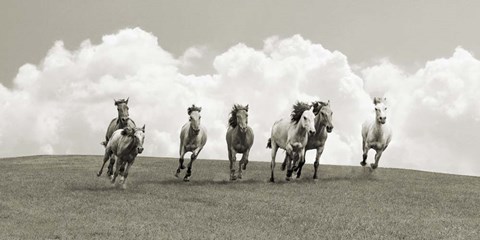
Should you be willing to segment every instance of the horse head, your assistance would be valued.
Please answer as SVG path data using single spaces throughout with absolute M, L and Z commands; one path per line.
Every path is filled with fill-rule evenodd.
M 376 116 L 376 121 L 382 124 L 385 124 L 386 122 L 386 113 L 387 109 L 386 104 L 386 98 L 375 97 L 373 103 L 374 101 Z
M 313 112 L 313 106 L 308 110 L 304 111 L 300 120 L 300 122 L 305 129 L 312 135 L 315 134 L 316 131 L 315 126 L 315 116 Z
M 200 113 L 202 108 L 194 105 L 191 106 L 193 107 L 189 107 L 188 110 L 190 125 L 191 128 L 195 134 L 198 134 L 200 131 L 200 127 L 201 117 Z
M 125 99 L 115 100 L 114 98 L 115 106 L 117 106 L 118 116 L 118 120 L 123 126 L 127 125 L 129 118 L 129 114 L 128 109 L 129 111 L 128 102 L 129 98 Z
M 135 128 L 135 132 L 134 134 L 135 140 L 137 144 L 136 145 L 137 153 L 140 154 L 144 151 L 143 145 L 145 137 L 145 125 L 141 128 Z
M 133 138 L 133 142 L 131 143 L 132 151 L 134 147 L 139 155 L 140 154 L 142 153 L 144 149 L 143 146 L 145 135 L 145 125 L 141 128 L 124 127 L 121 133 L 121 134 Z
M 318 101 L 313 103 L 314 111 L 315 115 L 319 116 L 320 122 L 321 124 L 325 126 L 328 133 L 331 133 L 333 129 L 332 118 L 333 113 L 330 107 L 330 102 L 329 100 L 326 102 L 322 102 Z
M 230 126 L 234 128 L 238 126 L 241 132 L 244 133 L 246 132 L 248 123 L 248 105 L 244 106 L 236 104 L 235 104 L 233 108 L 232 109 L 231 116 L 229 120 L 229 122 Z

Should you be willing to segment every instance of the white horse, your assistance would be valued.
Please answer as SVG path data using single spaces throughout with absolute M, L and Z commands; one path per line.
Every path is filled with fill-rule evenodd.
M 391 140 L 392 136 L 392 132 L 390 126 L 386 122 L 386 114 L 387 108 L 385 102 L 386 102 L 386 98 L 375 97 L 373 103 L 374 101 L 376 115 L 375 119 L 370 121 L 366 121 L 362 126 L 363 150 L 363 160 L 360 164 L 364 167 L 367 163 L 366 162 L 368 150 L 373 149 L 376 151 L 375 159 L 375 163 L 371 163 L 371 168 L 375 170 L 378 166 L 378 163 L 383 152 L 388 146 Z
M 184 159 L 184 155 L 188 152 L 192 152 L 191 159 L 188 165 L 187 171 L 184 177 L 184 181 L 188 181 L 190 180 L 192 165 L 197 158 L 200 152 L 203 148 L 206 143 L 207 139 L 207 135 L 206 131 L 204 127 L 200 125 L 201 119 L 200 113 L 202 108 L 193 105 L 187 109 L 189 117 L 189 121 L 182 128 L 180 135 L 180 147 L 179 154 L 180 152 L 179 165 L 175 175 L 178 179 L 181 169 L 185 169 L 185 166 L 183 165 Z
M 143 146 L 145 135 L 145 125 L 141 128 L 136 128 L 126 127 L 123 129 L 116 130 L 112 135 L 106 146 L 105 151 L 103 162 L 100 170 L 97 175 L 97 177 L 101 175 L 106 162 L 113 156 L 117 158 L 116 169 L 113 176 L 111 180 L 114 184 L 116 179 L 119 174 L 121 175 L 120 182 L 123 188 L 126 189 L 126 180 L 128 176 L 129 169 L 133 164 L 137 155 L 142 153 L 144 149 Z
M 281 119 L 275 122 L 272 128 L 271 137 L 268 141 L 267 148 L 272 148 L 271 173 L 270 181 L 274 183 L 274 172 L 276 155 L 278 148 L 286 149 L 286 157 L 287 171 L 286 180 L 290 181 L 292 173 L 294 168 L 297 168 L 297 158 L 300 162 L 304 160 L 305 148 L 307 144 L 309 134 L 315 134 L 315 129 L 314 120 L 315 116 L 313 112 L 313 107 L 305 103 L 298 102 L 293 106 L 293 110 L 291 115 L 291 119 Z M 292 159 L 293 161 L 293 168 L 292 165 Z

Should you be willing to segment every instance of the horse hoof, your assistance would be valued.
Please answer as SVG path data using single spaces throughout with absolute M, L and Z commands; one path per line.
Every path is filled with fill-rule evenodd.
M 180 169 L 185 169 L 186 168 L 183 164 L 182 166 L 181 164 Z
M 190 181 L 190 177 L 189 176 L 185 176 L 183 180 L 185 182 L 189 182 Z
M 242 179 L 242 175 L 240 173 L 238 176 L 238 179 Z
M 373 170 L 377 168 L 378 166 L 377 165 L 372 163 L 371 166 L 371 167 Z
M 365 166 L 367 163 L 363 161 L 361 162 L 360 163 L 361 166 Z
M 230 181 L 234 181 L 238 179 L 237 178 L 236 176 L 231 176 L 230 179 Z
M 245 163 L 242 167 L 242 170 L 246 170 L 246 165 Z
M 100 171 L 98 174 L 97 172 L 97 177 L 100 177 L 102 173 Z
M 274 178 L 270 178 L 270 182 L 274 183 L 275 182 Z
M 314 174 L 313 179 L 317 179 L 319 178 L 315 175 Z
M 301 175 L 297 174 L 296 177 L 298 179 L 299 179 Z
M 291 179 L 291 177 L 286 177 L 286 181 L 290 181 Z

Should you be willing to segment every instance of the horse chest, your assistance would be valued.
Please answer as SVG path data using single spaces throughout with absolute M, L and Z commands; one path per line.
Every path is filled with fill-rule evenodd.
M 186 151 L 192 151 L 196 149 L 197 148 L 198 148 L 200 140 L 199 142 L 198 137 L 197 135 L 196 137 L 190 138 L 187 142 L 185 146 Z

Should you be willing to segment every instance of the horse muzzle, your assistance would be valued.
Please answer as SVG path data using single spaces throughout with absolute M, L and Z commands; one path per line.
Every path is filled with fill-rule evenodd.
M 333 129 L 333 126 L 327 126 L 326 129 L 328 133 L 331 133 Z
M 379 117 L 379 121 L 381 124 L 385 124 L 386 122 L 386 117 Z
M 138 147 L 137 150 L 138 154 L 141 154 L 143 152 L 144 148 L 142 147 Z
M 311 135 L 313 135 L 317 132 L 315 131 L 309 131 L 310 136 Z

